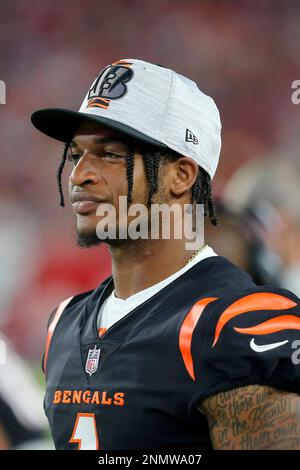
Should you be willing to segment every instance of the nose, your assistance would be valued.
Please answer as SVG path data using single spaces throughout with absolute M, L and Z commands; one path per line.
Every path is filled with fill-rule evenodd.
M 97 184 L 101 180 L 101 176 L 99 174 L 99 167 L 97 171 L 93 162 L 93 158 L 89 152 L 84 152 L 80 159 L 78 161 L 76 165 L 73 169 L 71 174 L 69 178 L 69 183 L 73 186 L 85 186 L 89 184 Z

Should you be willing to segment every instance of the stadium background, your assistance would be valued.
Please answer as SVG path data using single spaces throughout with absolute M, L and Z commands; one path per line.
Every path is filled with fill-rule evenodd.
M 223 146 L 220 165 L 214 183 L 215 194 L 222 198 L 227 183 L 238 167 L 247 162 L 272 161 L 275 156 L 298 173 L 300 117 L 300 106 L 293 105 L 291 98 L 293 81 L 300 78 L 300 3 L 296 1 L 264 0 L 217 1 L 207 0 L 101 0 L 50 1 L 18 0 L 13 2 L 2 0 L 0 4 L 0 78 L 7 86 L 6 105 L 0 105 L 1 178 L 0 193 L 0 255 L 0 315 L 1 329 L 13 342 L 18 352 L 34 366 L 39 364 L 44 344 L 46 325 L 50 311 L 63 299 L 76 293 L 93 288 L 111 272 L 106 248 L 81 250 L 74 245 L 74 218 L 70 206 L 59 208 L 55 175 L 63 145 L 40 134 L 30 124 L 30 114 L 34 109 L 44 107 L 66 107 L 77 109 L 95 76 L 106 65 L 120 58 L 140 58 L 172 68 L 196 81 L 203 91 L 213 96 L 220 109 L 223 127 Z M 289 192 L 289 181 L 279 173 L 278 195 Z M 234 243 L 231 238 L 221 250 L 226 254 L 235 253 Z M 295 189 L 294 210 L 298 218 L 300 192 Z M 291 250 L 291 259 L 298 257 L 295 248 L 298 234 L 295 228 L 295 238 Z

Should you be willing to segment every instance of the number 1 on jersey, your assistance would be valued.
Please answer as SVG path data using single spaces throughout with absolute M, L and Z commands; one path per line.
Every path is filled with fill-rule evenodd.
M 76 421 L 74 427 L 73 431 L 72 436 L 69 442 L 78 444 L 78 450 L 99 450 L 99 442 L 98 437 L 95 417 L 94 413 L 77 413 Z

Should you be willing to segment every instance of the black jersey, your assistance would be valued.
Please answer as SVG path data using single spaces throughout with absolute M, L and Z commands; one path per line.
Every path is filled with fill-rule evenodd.
M 50 322 L 48 341 L 45 353 L 46 393 L 44 403 L 56 449 L 101 449 L 105 450 L 144 449 L 210 449 L 211 445 L 206 417 L 199 409 L 201 399 L 219 392 L 251 384 L 264 384 L 300 393 L 300 369 L 295 342 L 299 338 L 300 320 L 299 299 L 287 290 L 255 286 L 250 276 L 221 256 L 213 256 L 198 263 L 113 325 L 100 338 L 97 329 L 97 317 L 101 304 L 113 290 L 113 279 L 109 278 L 93 291 L 78 295 L 63 303 L 55 312 Z

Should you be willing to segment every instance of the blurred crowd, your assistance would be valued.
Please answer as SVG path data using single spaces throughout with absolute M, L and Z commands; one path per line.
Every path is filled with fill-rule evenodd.
M 13 342 L 18 352 L 30 361 L 39 362 L 42 353 L 48 316 L 59 302 L 70 295 L 93 288 L 111 272 L 106 248 L 81 250 L 74 245 L 74 221 L 69 204 L 64 208 L 58 207 L 58 195 L 55 181 L 62 145 L 40 134 L 30 124 L 30 114 L 35 109 L 45 107 L 66 107 L 77 110 L 93 79 L 104 66 L 118 59 L 134 57 L 151 61 L 172 68 L 196 81 L 203 91 L 213 96 L 220 109 L 223 127 L 223 147 L 219 169 L 213 185 L 219 212 L 220 225 L 216 228 L 207 225 L 207 240 L 217 251 L 249 271 L 258 282 L 283 286 L 300 294 L 300 177 L 299 154 L 300 107 L 291 103 L 291 82 L 300 78 L 299 29 L 300 3 L 292 0 L 239 1 L 183 0 L 81 0 L 53 2 L 42 2 L 35 0 L 0 1 L 0 80 L 6 81 L 6 105 L 0 105 L 1 169 L 0 202 L 0 327 Z M 64 178 L 64 190 L 67 194 L 67 166 Z

